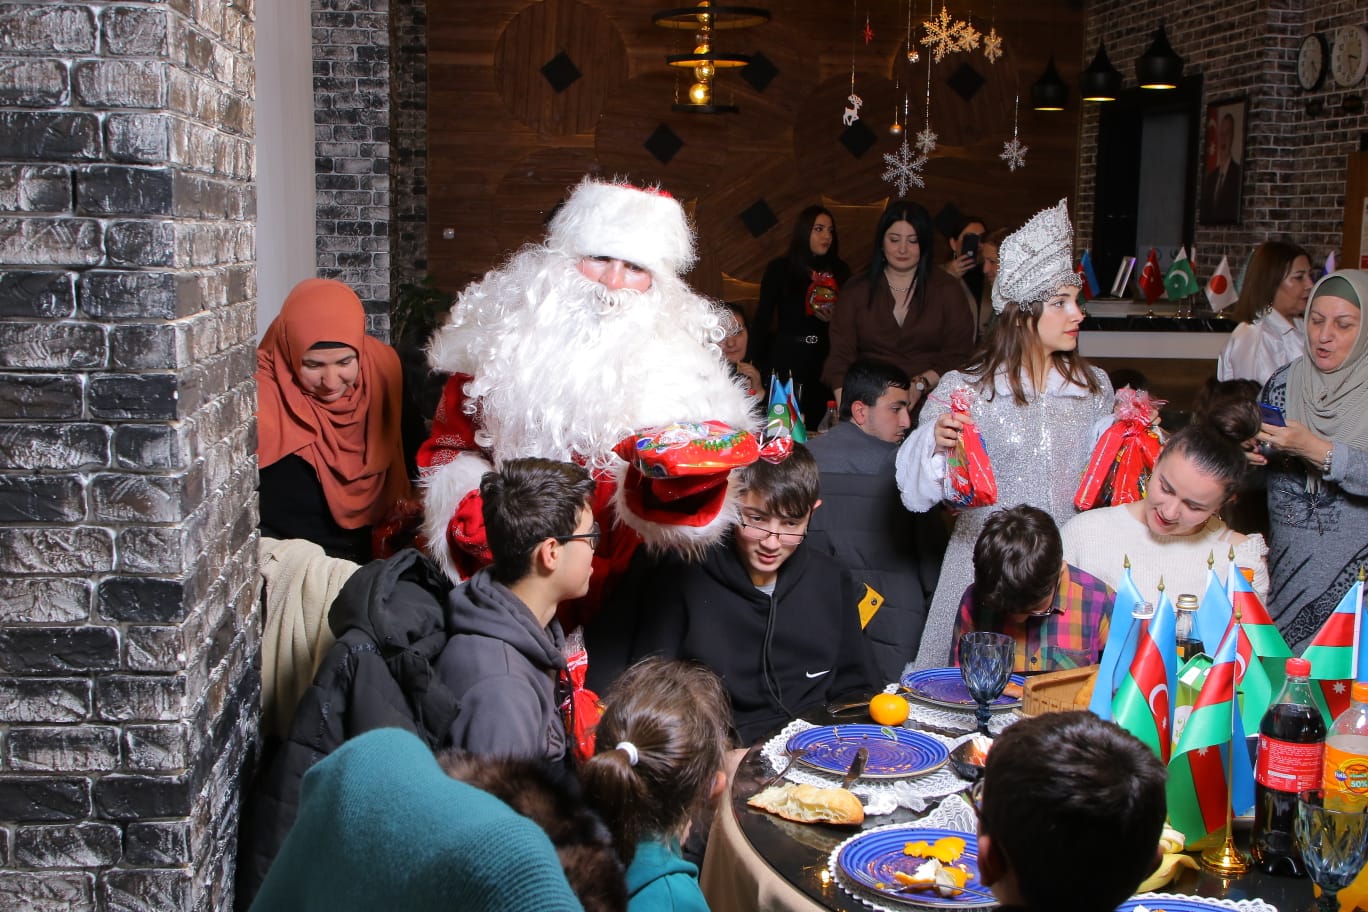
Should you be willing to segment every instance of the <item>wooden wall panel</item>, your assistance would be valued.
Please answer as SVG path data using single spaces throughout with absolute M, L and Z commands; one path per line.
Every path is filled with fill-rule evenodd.
M 706 293 L 723 294 L 725 273 L 738 289 L 758 279 L 766 262 L 785 250 L 794 218 L 804 205 L 825 200 L 836 211 L 844 256 L 856 268 L 867 261 L 878 210 L 896 191 L 879 177 L 900 140 L 887 133 L 895 105 L 909 96 L 913 134 L 922 127 L 926 63 L 906 64 L 906 5 L 885 0 L 868 6 L 874 41 L 852 40 L 850 10 L 826 0 L 774 0 L 770 25 L 719 34 L 719 50 L 764 54 L 777 72 L 763 92 L 748 85 L 735 70 L 718 75 L 717 98 L 740 105 L 741 114 L 707 116 L 671 112 L 676 90 L 685 91 L 688 73 L 665 66 L 664 54 L 684 51 L 691 34 L 654 28 L 649 17 L 679 0 L 463 0 L 429 6 L 429 267 L 438 285 L 454 291 L 498 262 L 520 244 L 541 237 L 544 214 L 583 172 L 663 183 L 695 212 L 701 258 L 689 281 Z M 1019 224 L 1033 212 L 1073 193 L 1078 131 L 1077 92 L 1063 114 L 1035 114 L 1024 101 L 1052 51 L 1063 79 L 1074 86 L 1082 63 L 1082 12 L 1073 0 L 1043 0 L 1032 5 L 998 4 L 995 23 L 976 15 L 974 25 L 984 32 L 993 24 L 1004 38 L 1006 56 L 990 65 L 979 52 L 950 55 L 933 67 L 932 125 L 942 142 L 924 171 L 927 187 L 908 193 L 934 213 L 947 203 L 984 216 L 992 226 Z M 863 117 L 876 142 L 858 159 L 839 144 L 853 52 Z M 1011 174 L 998 156 L 1011 133 L 1012 99 L 1021 94 L 1020 138 L 1029 148 L 1025 168 Z M 583 77 L 559 94 L 551 91 L 539 68 L 561 50 L 573 58 Z M 760 198 L 769 203 L 780 223 L 756 238 L 739 222 L 738 213 Z M 669 163 L 659 162 L 642 144 L 662 124 L 676 133 L 685 144 Z M 967 102 L 948 88 L 945 82 L 965 62 L 987 80 Z M 969 11 L 963 1 L 949 8 L 960 19 Z M 928 16 L 918 3 L 914 23 Z

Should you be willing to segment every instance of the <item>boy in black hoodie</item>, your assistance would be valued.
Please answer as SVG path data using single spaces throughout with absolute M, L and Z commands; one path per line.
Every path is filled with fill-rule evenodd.
M 446 623 L 450 637 L 438 661 L 438 674 L 457 696 L 459 709 L 450 727 L 451 745 L 477 754 L 564 761 L 572 746 L 559 707 L 569 692 L 564 633 L 554 617 L 558 603 L 587 593 L 599 531 L 589 506 L 595 483 L 584 468 L 567 463 L 531 458 L 507 461 L 500 470 L 484 475 L 480 486 L 487 539 L 494 562 L 454 589 L 448 599 Z
M 805 544 L 807 525 L 819 502 L 819 469 L 807 448 L 796 444 L 791 455 L 777 465 L 761 460 L 734 473 L 740 492 L 740 516 L 729 537 L 692 562 L 667 555 L 643 570 L 629 596 L 637 622 L 629 662 L 651 654 L 699 661 L 720 675 L 730 696 L 739 743 L 745 746 L 801 714 L 841 694 L 873 691 L 876 677 L 861 627 L 856 589 L 848 570 L 834 558 Z

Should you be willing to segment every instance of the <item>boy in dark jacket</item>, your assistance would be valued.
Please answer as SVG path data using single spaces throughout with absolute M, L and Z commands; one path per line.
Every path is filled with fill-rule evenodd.
M 729 691 L 739 743 L 746 745 L 801 714 L 843 693 L 872 691 L 876 680 L 858 613 L 859 598 L 849 573 L 836 559 L 805 544 L 807 525 L 819 502 L 819 471 L 809 451 L 796 444 L 790 457 L 776 465 L 762 460 L 734 473 L 740 493 L 740 517 L 728 538 L 707 550 L 699 562 L 665 557 L 639 575 L 631 595 L 637 620 L 629 661 L 652 654 L 698 661 L 718 673 Z
M 586 594 L 600 532 L 589 507 L 595 484 L 586 469 L 567 463 L 531 458 L 507 461 L 500 470 L 484 475 L 480 487 L 485 528 L 493 563 L 450 592 L 445 621 L 450 637 L 437 663 L 438 674 L 457 697 L 460 707 L 450 726 L 450 745 L 475 753 L 563 762 L 570 744 L 559 706 L 569 691 L 564 634 L 554 615 L 559 602 Z

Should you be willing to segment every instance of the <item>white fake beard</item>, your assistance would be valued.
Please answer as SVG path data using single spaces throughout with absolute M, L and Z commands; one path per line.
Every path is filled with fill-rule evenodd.
M 473 374 L 466 387 L 467 409 L 478 416 L 477 444 L 491 451 L 496 462 L 529 456 L 567 460 L 578 456 L 597 470 L 616 462 L 611 448 L 630 433 L 676 421 L 721 420 L 734 427 L 756 430 L 744 390 L 728 369 L 718 347 L 723 332 L 714 306 L 672 277 L 656 279 L 648 291 L 611 291 L 579 274 L 573 261 L 533 246 L 518 253 L 506 265 L 463 293 L 453 308 L 452 322 L 437 333 L 430 348 L 430 361 L 440 370 Z

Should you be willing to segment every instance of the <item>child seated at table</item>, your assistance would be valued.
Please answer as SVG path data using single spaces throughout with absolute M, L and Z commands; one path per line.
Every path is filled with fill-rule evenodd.
M 809 450 L 796 444 L 788 457 L 775 464 L 762 459 L 733 473 L 740 493 L 738 519 L 727 538 L 691 559 L 672 555 L 650 558 L 640 552 L 616 596 L 618 603 L 600 616 L 586 636 L 590 656 L 590 687 L 598 689 L 593 674 L 605 672 L 600 658 L 618 656 L 619 667 L 651 654 L 700 662 L 721 676 L 728 693 L 739 743 L 746 746 L 804 713 L 847 693 L 869 694 L 877 677 L 861 624 L 859 600 L 850 572 L 835 558 L 805 543 L 810 516 L 819 505 L 819 470 Z
M 1150 748 L 1116 725 L 1087 712 L 1068 712 L 1029 717 L 1007 728 L 991 747 L 985 766 L 979 826 L 979 865 L 982 884 L 992 889 L 1003 910 L 1022 909 L 1040 912 L 1112 912 L 1160 862 L 1159 840 L 1166 813 L 1165 768 Z
M 964 633 L 981 630 L 1005 633 L 1016 640 L 1015 672 L 1035 673 L 1097 664 L 1105 645 L 1114 593 L 1102 580 L 1064 562 L 1061 535 L 1053 519 L 1043 510 L 1024 504 L 995 513 L 986 522 L 976 541 L 974 552 L 974 579 L 963 595 L 954 632 L 951 661 L 958 666 L 959 637 Z
M 687 838 L 690 820 L 726 789 L 725 759 L 730 715 L 726 693 L 716 675 L 701 665 L 652 657 L 627 668 L 605 695 L 605 712 L 596 730 L 596 754 L 579 769 L 585 793 L 609 824 L 619 856 L 627 865 L 628 912 L 679 910 L 707 911 L 707 905 L 698 884 L 698 867 L 681 857 L 681 843 Z

